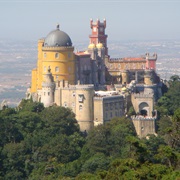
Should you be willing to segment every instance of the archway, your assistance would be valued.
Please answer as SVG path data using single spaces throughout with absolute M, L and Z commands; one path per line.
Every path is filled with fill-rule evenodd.
M 149 116 L 150 114 L 149 109 L 149 105 L 145 102 L 143 102 L 139 104 L 139 109 L 140 115 L 145 116 Z

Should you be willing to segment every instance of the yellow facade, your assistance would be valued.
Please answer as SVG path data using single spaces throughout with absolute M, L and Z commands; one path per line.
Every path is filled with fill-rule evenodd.
M 44 80 L 44 76 L 47 72 L 49 66 L 50 67 L 52 74 L 54 78 L 54 81 L 61 80 L 65 80 L 69 82 L 71 84 L 75 84 L 75 61 L 74 48 L 73 46 L 65 47 L 45 47 L 44 44 L 44 40 L 39 40 L 38 43 L 38 52 L 37 71 L 33 70 L 32 73 L 32 78 L 31 91 L 32 93 L 37 92 L 37 91 L 42 89 L 42 83 Z

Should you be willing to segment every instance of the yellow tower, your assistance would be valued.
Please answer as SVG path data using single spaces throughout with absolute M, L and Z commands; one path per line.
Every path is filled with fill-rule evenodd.
M 74 48 L 71 41 L 70 37 L 64 32 L 59 29 L 59 25 L 57 25 L 57 28 L 49 33 L 45 39 L 42 39 L 38 41 L 38 54 L 37 69 L 33 69 L 32 71 L 32 75 L 31 92 L 34 93 L 42 89 L 42 82 L 44 81 L 44 77 L 48 71 L 48 67 L 50 67 L 52 75 L 53 75 L 55 81 L 58 80 L 65 80 L 69 82 L 69 84 L 75 84 L 75 61 Z

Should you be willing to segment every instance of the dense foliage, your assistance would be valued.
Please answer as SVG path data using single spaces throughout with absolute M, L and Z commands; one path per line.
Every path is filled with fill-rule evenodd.
M 159 115 L 157 136 L 152 135 L 147 139 L 139 139 L 136 135 L 134 127 L 131 120 L 125 117 L 112 119 L 111 122 L 96 127 L 87 134 L 81 133 L 73 112 L 67 108 L 54 106 L 45 109 L 41 103 L 35 103 L 30 100 L 23 100 L 17 108 L 5 108 L 0 111 L 0 179 L 11 180 L 16 180 L 27 179 L 34 180 L 41 179 L 45 180 L 64 179 L 73 179 L 80 180 L 84 179 L 97 180 L 103 179 L 108 180 L 124 179 L 143 180 L 147 179 L 152 180 L 156 179 L 173 180 L 180 178 L 180 108 L 179 101 L 180 93 L 180 82 L 177 76 L 171 78 L 168 89 L 157 103 L 157 108 L 160 113 Z

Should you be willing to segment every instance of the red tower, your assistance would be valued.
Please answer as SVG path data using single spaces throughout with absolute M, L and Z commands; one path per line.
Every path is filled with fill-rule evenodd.
M 91 43 L 92 43 L 96 45 L 96 44 L 101 43 L 104 45 L 105 49 L 105 55 L 108 55 L 107 41 L 107 37 L 109 37 L 105 34 L 106 22 L 105 18 L 103 22 L 98 21 L 100 20 L 98 18 L 96 22 L 93 22 L 92 18 L 90 21 L 90 26 L 92 30 L 92 34 L 90 36 L 89 34 L 90 42 Z

